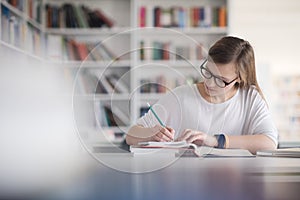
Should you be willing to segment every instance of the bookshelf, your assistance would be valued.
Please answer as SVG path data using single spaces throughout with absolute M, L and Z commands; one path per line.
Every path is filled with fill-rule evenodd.
M 278 90 L 277 95 L 274 95 L 274 103 L 275 101 L 274 109 L 274 113 L 278 114 L 274 116 L 276 124 L 278 128 L 280 138 L 278 140 L 283 141 L 282 146 L 287 145 L 291 145 L 295 144 L 299 145 L 300 139 L 300 80 L 300 75 L 283 75 L 285 76 L 276 77 L 274 84 L 277 90 Z
M 136 53 L 133 60 L 134 70 L 132 70 L 133 82 L 133 88 L 139 88 L 134 91 L 136 100 L 133 107 L 136 109 L 132 111 L 133 121 L 140 117 L 147 109 L 146 102 L 154 103 L 162 96 L 164 92 L 168 91 L 179 85 L 186 84 L 191 84 L 198 81 L 200 77 L 198 67 L 202 62 L 208 49 L 217 39 L 228 34 L 228 26 L 227 15 L 228 3 L 224 0 L 211 0 L 213 1 L 204 0 L 194 1 L 190 0 L 186 1 L 175 0 L 156 0 L 152 1 L 146 0 L 140 0 L 134 2 L 134 11 L 133 24 L 138 30 L 133 32 L 134 39 L 133 42 L 134 49 L 140 49 Z
M 78 132 L 90 132 L 90 140 L 97 140 L 100 133 L 108 134 L 111 140 L 118 141 L 131 125 L 147 110 L 146 103 L 154 103 L 166 92 L 179 85 L 200 81 L 198 67 L 202 61 L 209 46 L 215 41 L 228 33 L 227 8 L 227 0 L 121 0 L 33 0 L 17 1 L 1 0 L 1 43 L 29 54 L 43 60 L 48 64 L 63 68 L 65 72 L 65 78 L 74 88 L 73 100 L 74 116 L 79 109 L 82 103 L 89 105 L 85 115 L 90 115 L 89 121 L 85 121 L 79 116 L 75 116 Z M 13 33 L 4 31 L 6 26 L 11 27 L 9 19 L 4 19 L 7 17 L 6 10 L 10 13 L 9 17 L 17 18 L 26 29 L 32 39 L 28 41 L 22 38 L 22 33 L 15 36 L 22 42 L 18 43 L 8 37 Z M 100 23 L 90 23 L 89 19 L 102 15 L 106 17 Z M 23 11 L 9 4 L 12 2 L 23 2 Z M 71 19 L 66 16 L 76 16 Z M 113 121 L 112 118 L 121 118 Z M 85 14 L 84 9 L 89 10 Z M 114 133 L 116 137 L 112 137 Z
M 1 0 L 1 44 L 3 45 L 21 52 L 25 54 L 39 59 L 43 57 L 43 50 L 44 48 L 43 43 L 44 37 L 41 22 L 41 1 L 36 0 L 35 2 L 28 0 L 24 1 L 20 0 Z

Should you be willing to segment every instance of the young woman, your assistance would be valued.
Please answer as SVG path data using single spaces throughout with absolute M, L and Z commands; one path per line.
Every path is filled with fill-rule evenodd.
M 138 118 L 137 124 L 131 127 L 126 136 L 126 142 L 130 145 L 136 144 L 143 141 L 178 141 L 185 140 L 200 145 L 222 148 L 239 148 L 246 149 L 255 154 L 257 150 L 268 149 L 275 149 L 277 146 L 277 139 L 278 135 L 277 130 L 271 118 L 266 101 L 258 84 L 256 76 L 254 52 L 252 46 L 245 40 L 235 37 L 228 36 L 222 38 L 213 45 L 209 50 L 208 57 L 199 68 L 204 81 L 190 86 L 181 86 L 168 93 L 155 104 L 152 108 L 167 126 L 161 126 L 159 122 L 151 111 L 139 119 Z

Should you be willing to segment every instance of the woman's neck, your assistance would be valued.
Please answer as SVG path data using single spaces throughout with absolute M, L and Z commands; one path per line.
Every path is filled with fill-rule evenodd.
M 203 82 L 197 84 L 197 87 L 200 94 L 205 100 L 211 103 L 218 104 L 218 103 L 222 103 L 230 99 L 236 94 L 237 90 L 235 87 L 233 87 L 225 93 L 221 94 L 222 95 L 211 96 L 205 91 L 204 84 Z

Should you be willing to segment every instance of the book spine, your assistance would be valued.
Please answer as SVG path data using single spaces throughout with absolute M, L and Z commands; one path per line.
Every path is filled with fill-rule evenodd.
M 98 9 L 94 11 L 97 17 L 102 21 L 103 21 L 103 22 L 107 27 L 111 28 L 113 26 L 114 22 L 103 13 L 104 12 L 99 9 Z
M 157 27 L 161 27 L 161 8 L 159 7 L 154 7 L 154 26 Z
M 220 7 L 219 10 L 219 27 L 226 27 L 227 23 L 226 11 L 226 7 L 224 6 L 222 7 Z
M 146 7 L 145 6 L 141 6 L 139 12 L 139 26 L 141 27 L 145 27 L 146 25 Z

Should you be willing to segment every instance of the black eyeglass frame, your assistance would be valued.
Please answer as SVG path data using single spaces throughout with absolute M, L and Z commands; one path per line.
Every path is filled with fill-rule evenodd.
M 202 76 L 207 79 L 211 79 L 213 77 L 215 82 L 218 87 L 223 88 L 227 87 L 229 85 L 239 78 L 239 76 L 236 77 L 236 78 L 229 82 L 227 82 L 216 76 L 212 73 L 206 68 L 204 66 L 207 62 L 209 60 L 205 59 L 203 63 L 200 66 L 200 71 Z M 205 76 L 203 72 L 203 70 L 206 70 L 210 75 L 210 77 Z M 216 79 L 217 79 L 223 82 L 224 84 L 224 86 L 220 86 L 217 81 Z

